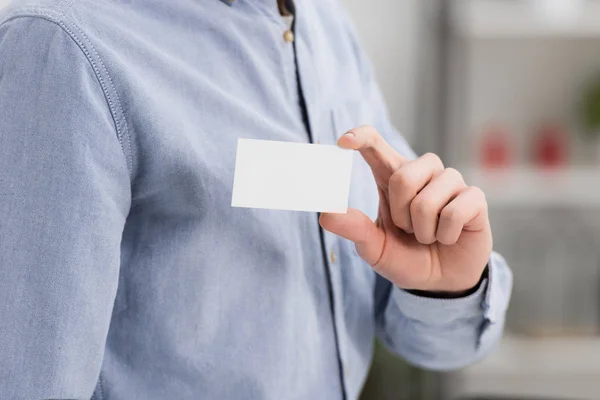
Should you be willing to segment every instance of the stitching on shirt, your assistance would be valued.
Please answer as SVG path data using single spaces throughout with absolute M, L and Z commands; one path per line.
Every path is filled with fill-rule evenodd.
M 89 45 L 95 56 L 98 60 L 107 78 L 115 98 L 116 107 L 117 107 L 119 115 L 123 121 L 123 126 L 118 122 L 115 113 L 113 102 L 110 97 L 110 95 L 106 89 L 103 78 L 99 72 L 97 73 L 97 77 L 105 91 L 105 95 L 109 103 L 115 124 L 117 128 L 117 134 L 122 145 L 123 135 L 127 141 L 127 148 L 126 155 L 127 153 L 131 174 L 133 171 L 133 159 L 131 149 L 131 141 L 124 115 L 122 105 L 112 79 L 109 74 L 105 65 L 92 43 L 82 30 L 77 25 L 72 23 L 72 24 L 86 41 Z M 88 59 L 96 71 L 97 68 L 92 58 L 88 54 Z M 87 54 L 87 50 L 83 52 Z
M 131 141 L 126 122 L 123 127 L 119 121 L 120 116 L 125 122 L 124 113 L 113 82 L 101 58 L 90 41 L 81 29 L 75 24 L 69 20 L 70 24 L 75 27 L 78 31 L 85 39 L 93 51 L 92 55 L 83 41 L 74 33 L 72 29 L 51 10 L 28 9 L 30 10 L 20 10 L 21 12 L 2 21 L 2 24 L 22 17 L 28 17 L 44 19 L 61 27 L 78 46 L 84 54 L 92 67 L 97 79 L 101 86 L 103 93 L 107 100 L 112 118 L 115 125 L 117 137 L 127 161 L 130 178 L 132 177 L 133 171 L 133 158 L 131 148 Z M 61 9 L 60 17 L 64 19 L 68 19 L 64 14 L 67 9 L 74 4 L 77 0 L 66 0 Z M 115 95 L 115 100 L 114 102 L 104 79 L 102 76 L 102 71 L 107 76 L 110 86 Z M 100 61 L 101 71 L 94 59 L 93 55 Z M 123 141 L 123 135 L 127 136 L 127 149 Z M 115 102 L 117 103 L 115 108 Z
M 89 39 L 79 26 L 70 21 L 88 44 L 95 56 L 98 60 L 109 82 L 111 90 L 114 94 L 118 115 L 115 111 L 113 103 L 100 72 L 92 58 L 83 44 L 81 47 L 96 72 L 96 75 L 102 86 L 110 106 L 117 131 L 117 134 L 122 147 L 128 158 L 130 170 L 130 174 L 133 173 L 133 161 L 130 136 L 124 116 L 124 112 L 115 86 L 102 59 Z M 127 152 L 123 147 L 123 136 L 126 136 L 127 144 Z M 69 0 L 71 7 L 76 0 Z M 66 19 L 67 18 L 63 10 L 62 16 Z M 119 120 L 117 119 L 123 119 L 123 127 Z M 68 33 L 69 31 L 68 27 L 64 27 Z M 72 37 L 76 37 L 77 36 L 71 33 Z

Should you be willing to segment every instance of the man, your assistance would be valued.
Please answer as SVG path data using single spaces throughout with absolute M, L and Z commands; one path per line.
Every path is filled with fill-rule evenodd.
M 491 253 L 492 242 L 485 198 L 479 190 L 466 185 L 457 170 L 445 169 L 438 157 L 429 154 L 416 159 L 406 143 L 391 126 L 372 73 L 344 11 L 334 0 L 299 0 L 295 6 L 271 0 L 25 0 L 3 11 L 0 35 L 0 399 L 74 398 L 103 400 L 224 399 L 357 399 L 368 369 L 375 334 L 407 361 L 432 369 L 461 368 L 486 354 L 501 335 L 512 277 L 502 258 Z M 330 144 L 357 150 L 348 214 L 319 216 L 312 213 L 230 208 L 236 143 L 239 137 Z

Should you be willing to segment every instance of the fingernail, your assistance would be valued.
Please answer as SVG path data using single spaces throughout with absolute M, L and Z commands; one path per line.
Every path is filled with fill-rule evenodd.
M 343 136 L 354 137 L 355 137 L 355 134 L 354 133 L 350 131 L 350 132 L 345 133 Z

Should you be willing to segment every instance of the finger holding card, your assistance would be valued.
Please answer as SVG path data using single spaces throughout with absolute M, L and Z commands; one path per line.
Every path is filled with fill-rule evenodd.
M 346 214 L 322 214 L 320 221 L 323 228 L 355 242 L 357 251 L 377 272 L 402 288 L 446 292 L 462 292 L 470 289 L 478 283 L 491 254 L 492 238 L 485 197 L 479 189 L 467 185 L 459 172 L 450 168 L 445 168 L 439 157 L 428 153 L 416 160 L 408 160 L 396 152 L 373 127 L 359 127 L 342 136 L 338 143 L 340 147 L 359 151 L 372 170 L 379 189 L 380 201 L 378 221 L 374 222 L 357 210 L 351 210 Z

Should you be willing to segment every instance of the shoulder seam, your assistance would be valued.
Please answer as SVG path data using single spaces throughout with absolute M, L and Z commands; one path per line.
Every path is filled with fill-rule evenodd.
M 101 87 L 109 108 L 111 116 L 115 125 L 116 135 L 126 159 L 129 172 L 131 178 L 133 174 L 133 158 L 131 148 L 131 140 L 127 123 L 124 114 L 121 102 L 112 79 L 102 59 L 89 39 L 81 29 L 80 27 L 66 17 L 65 12 L 68 8 L 74 4 L 76 0 L 67 0 L 63 7 L 57 15 L 52 15 L 52 11 L 48 10 L 41 12 L 41 10 L 21 10 L 21 12 L 17 13 L 0 22 L 0 25 L 15 19 L 29 17 L 43 19 L 48 21 L 60 27 L 75 43 L 83 53 L 93 70 L 97 80 Z M 77 31 L 81 37 L 78 36 L 75 31 Z

